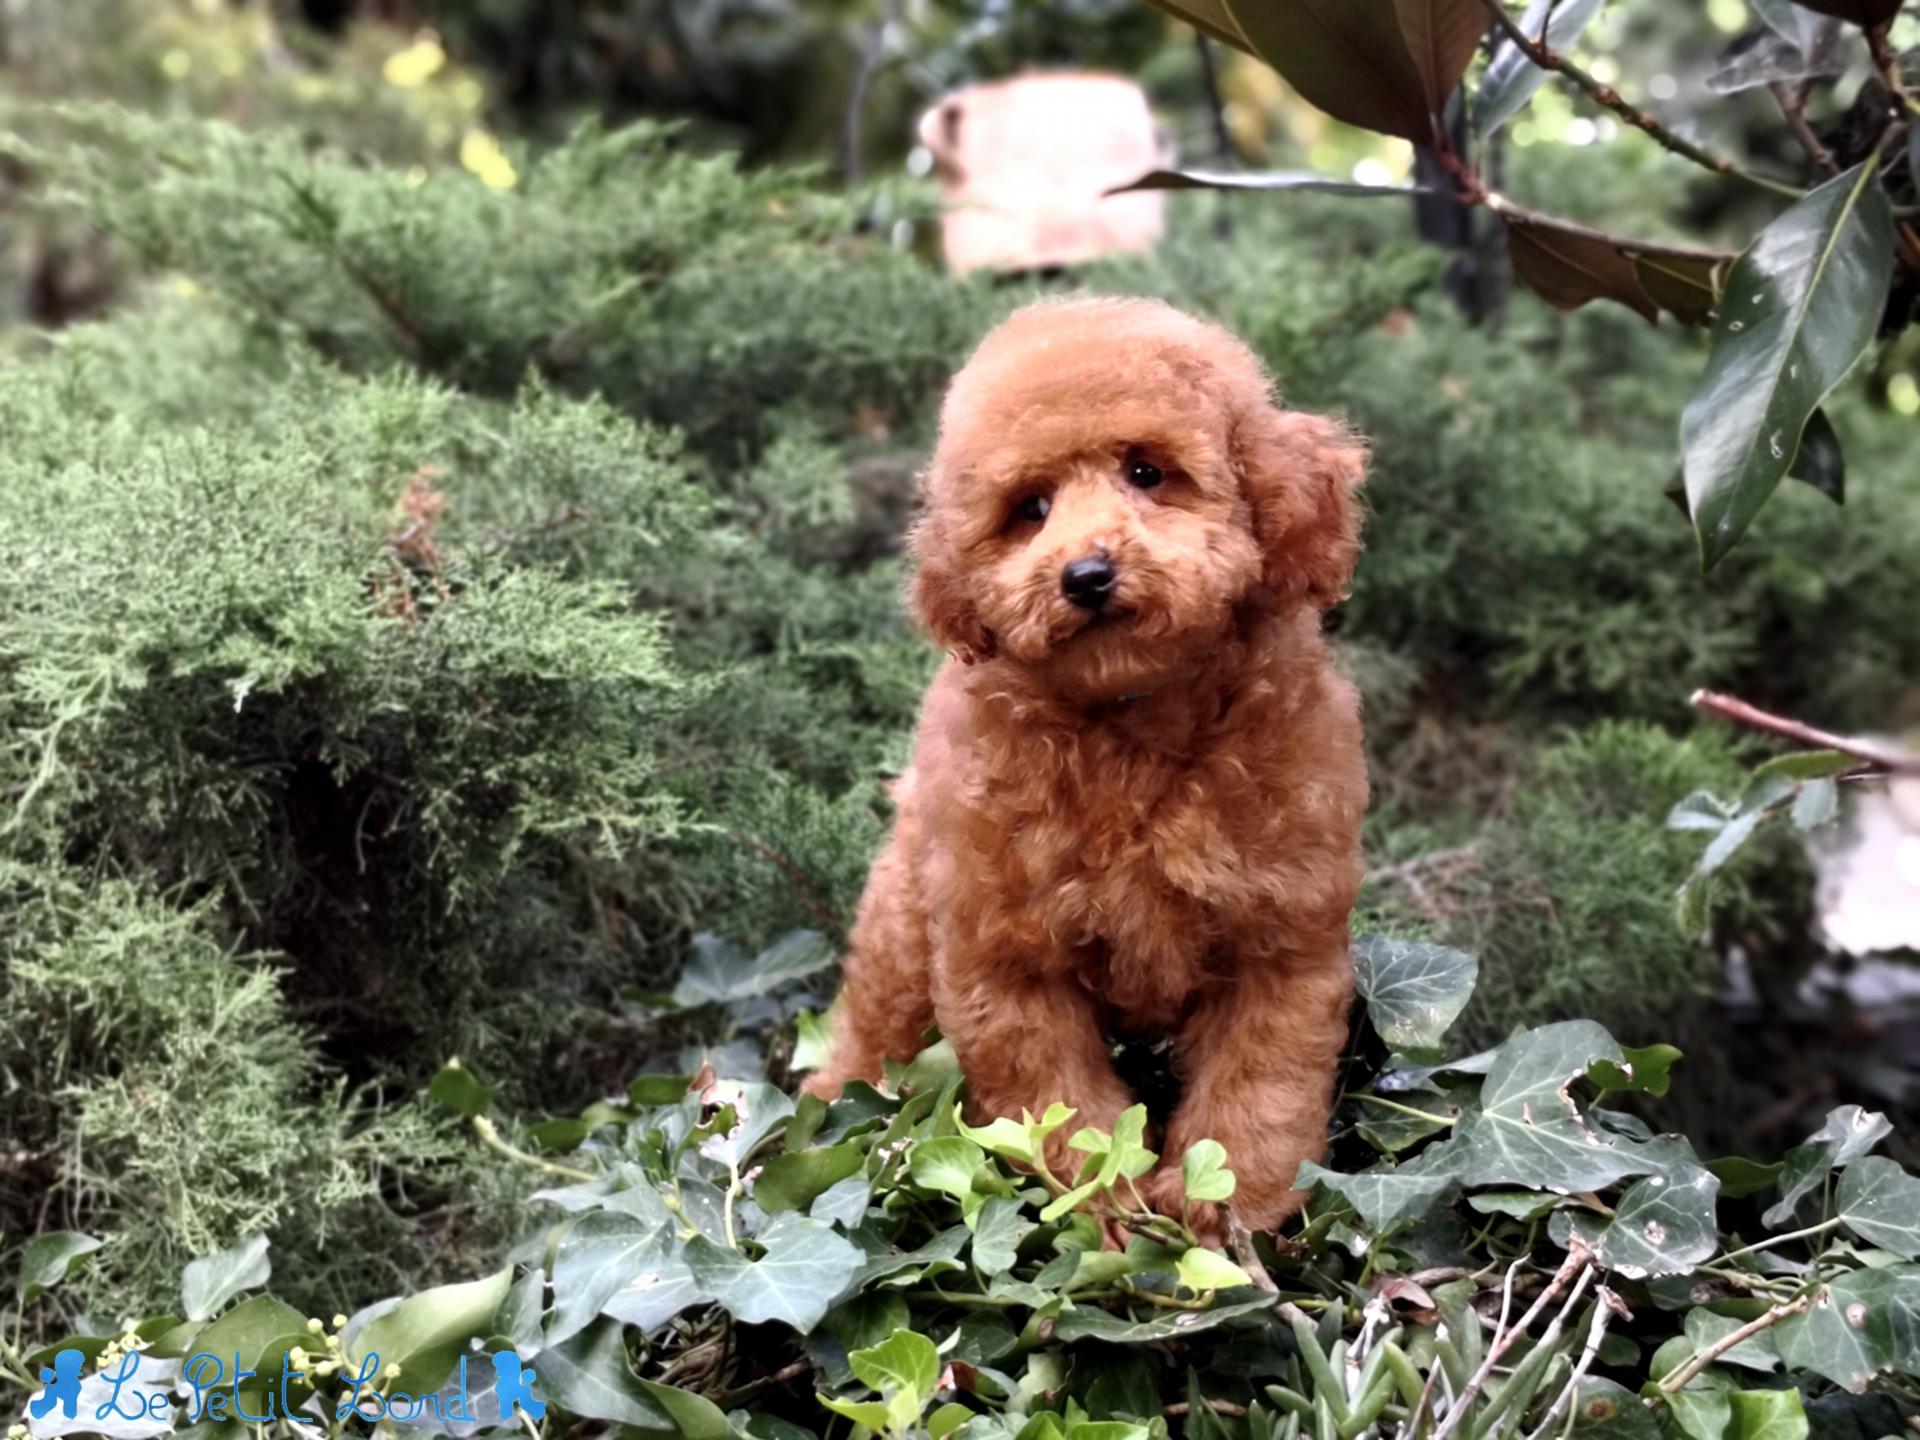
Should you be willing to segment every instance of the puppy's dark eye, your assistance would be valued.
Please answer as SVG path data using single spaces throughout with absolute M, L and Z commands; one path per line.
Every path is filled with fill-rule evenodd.
M 1139 489 L 1151 489 L 1161 484 L 1164 478 L 1162 470 L 1141 456 L 1128 456 L 1126 463 L 1126 472 L 1128 481 Z
M 1014 515 L 1016 519 L 1037 523 L 1044 521 L 1050 512 L 1051 502 L 1048 496 L 1036 493 L 1026 496 L 1015 506 Z

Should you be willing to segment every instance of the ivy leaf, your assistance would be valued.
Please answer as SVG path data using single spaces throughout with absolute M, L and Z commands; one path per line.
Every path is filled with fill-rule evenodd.
M 1777 1371 L 1781 1362 L 1771 1332 L 1763 1330 L 1720 1353 L 1715 1363 L 1731 1365 L 1766 1373 Z M 1743 1325 L 1743 1321 L 1733 1317 L 1719 1315 L 1701 1306 L 1688 1312 L 1684 1325 L 1685 1337 L 1693 1350 L 1702 1349 L 1723 1339 Z
M 733 1123 L 724 1133 L 715 1135 L 702 1142 L 699 1153 L 704 1157 L 728 1165 L 739 1165 L 757 1145 L 795 1112 L 794 1099 L 770 1083 L 743 1084 L 721 1081 L 714 1087 L 733 1112 Z
M 1630 1174 L 1654 1168 L 1648 1159 L 1617 1137 L 1608 1136 L 1587 1123 L 1566 1091 L 1597 1060 L 1621 1062 L 1625 1053 L 1603 1028 L 1590 1020 L 1560 1022 L 1519 1033 L 1499 1048 L 1483 1085 L 1480 1109 L 1463 1115 L 1458 1131 L 1468 1153 L 1460 1171 L 1481 1184 L 1516 1184 L 1537 1189 L 1572 1192 L 1596 1189 Z
M 871 1388 L 882 1393 L 895 1392 L 911 1398 L 912 1406 L 909 1418 L 917 1417 L 936 1389 L 940 1368 L 939 1353 L 931 1340 L 909 1329 L 898 1329 L 879 1345 L 852 1352 L 848 1358 L 855 1376 Z
M 1054 1335 L 1066 1343 L 1082 1339 L 1095 1339 L 1117 1344 L 1145 1344 L 1177 1338 L 1214 1328 L 1234 1319 L 1268 1309 L 1274 1304 L 1274 1297 L 1268 1296 L 1259 1299 L 1214 1307 L 1201 1311 L 1182 1311 L 1133 1320 L 1082 1304 L 1064 1312 L 1055 1320 Z
M 1384 1234 L 1424 1213 L 1436 1200 L 1459 1186 L 1459 1179 L 1448 1169 L 1433 1173 L 1411 1173 L 1405 1168 L 1371 1170 L 1357 1174 L 1340 1174 L 1308 1160 L 1300 1166 L 1295 1183 L 1300 1188 L 1317 1187 L 1340 1196 L 1352 1206 L 1364 1224 L 1376 1234 Z
M 1764 1213 L 1763 1222 L 1772 1229 L 1790 1225 L 1800 1201 L 1823 1185 L 1831 1169 L 1847 1165 L 1868 1153 L 1893 1130 L 1883 1113 L 1866 1111 L 1857 1105 L 1844 1105 L 1831 1110 L 1821 1128 L 1787 1153 L 1779 1180 L 1783 1198 Z
M 790 1064 L 793 1071 L 806 1072 L 818 1069 L 825 1064 L 831 1054 L 832 1040 L 830 1029 L 824 1017 L 817 1015 L 810 1010 L 803 1010 L 795 1016 L 795 1042 Z
M 1503 33 L 1495 45 L 1473 101 L 1473 125 L 1482 136 L 1491 134 L 1525 106 L 1546 79 L 1546 73 L 1533 63 L 1511 37 Z M 1544 21 L 1548 48 L 1555 51 L 1568 50 L 1602 8 L 1603 0 L 1532 0 L 1517 23 L 1530 38 L 1539 39 Z
M 60 1285 L 86 1256 L 100 1249 L 106 1242 L 78 1231 L 53 1231 L 40 1234 L 28 1241 L 23 1251 L 17 1290 L 22 1306 Z M 264 1250 L 265 1237 L 257 1237 Z M 189 1318 L 204 1319 L 206 1314 Z
M 1730 1394 L 1734 1386 L 1727 1378 L 1708 1370 L 1697 1376 L 1683 1389 L 1667 1397 L 1674 1420 L 1689 1440 L 1722 1440 L 1732 1417 Z
M 758 1237 L 766 1252 L 756 1261 L 737 1249 L 725 1249 L 703 1236 L 694 1237 L 685 1249 L 692 1276 L 737 1320 L 751 1324 L 777 1320 L 804 1334 L 812 1329 L 859 1272 L 863 1258 L 859 1250 L 829 1226 L 810 1218 L 783 1212 Z
M 1661 1432 L 1652 1414 L 1636 1395 L 1613 1381 L 1589 1375 L 1579 1385 L 1571 1416 L 1571 1434 L 1584 1440 L 1660 1440 Z
M 859 1224 L 865 1216 L 871 1197 L 871 1187 L 864 1174 L 857 1174 L 831 1186 L 815 1198 L 808 1211 L 813 1218 L 832 1223 L 836 1222 L 849 1229 Z
M 1034 1164 L 1043 1151 L 1046 1140 L 1077 1113 L 1073 1109 L 1059 1102 L 1053 1102 L 1038 1121 L 1024 1110 L 1020 1122 L 1004 1116 L 996 1118 L 983 1128 L 967 1125 L 961 1106 L 954 1107 L 955 1124 L 961 1135 L 976 1143 L 990 1153 L 1028 1165 Z
M 1391 1048 L 1402 1051 L 1431 1051 L 1440 1045 L 1445 1033 L 1467 1004 L 1477 979 L 1478 961 L 1472 954 L 1450 947 L 1369 935 L 1356 940 L 1352 948 L 1356 989 L 1367 1005 L 1368 1016 L 1376 1032 Z
M 1893 217 L 1873 163 L 1868 161 L 1819 186 L 1766 227 L 1728 273 L 1703 380 L 1685 407 L 1682 423 L 1685 486 L 1705 568 L 1711 568 L 1733 547 L 1794 461 L 1810 416 L 1871 343 L 1878 326 L 1893 262 Z
M 715 1403 L 696 1391 L 637 1377 L 635 1382 L 644 1394 L 669 1416 L 679 1440 L 736 1440 L 735 1433 L 726 1414 Z
M 1761 1164 L 1738 1157 L 1729 1157 L 1705 1162 L 1707 1167 L 1720 1182 L 1722 1198 L 1731 1199 L 1745 1198 L 1769 1188 L 1778 1180 L 1784 1168 L 1780 1163 Z
M 689 1008 L 755 998 L 824 969 L 833 962 L 833 948 L 816 932 L 802 930 L 789 933 L 756 957 L 749 958 L 737 945 L 706 932 L 693 937 L 692 953 L 670 998 L 676 1007 Z
M 649 1335 L 690 1307 L 711 1302 L 714 1298 L 697 1282 L 683 1253 L 671 1249 L 664 1242 L 653 1250 L 644 1265 L 627 1275 L 625 1282 L 602 1302 L 601 1313 Z
M 1436 117 L 1453 92 L 1479 44 L 1486 17 L 1476 0 L 1300 0 L 1276 5 L 1263 0 L 1224 0 L 1226 11 L 1249 49 L 1274 68 L 1313 105 L 1348 123 L 1427 145 L 1434 140 Z
M 1596 1259 L 1630 1279 L 1684 1273 L 1713 1255 L 1719 1244 L 1716 1219 L 1717 1179 L 1704 1167 L 1692 1162 L 1637 1180 L 1623 1192 L 1612 1217 L 1593 1239 Z
M 973 1194 L 974 1179 L 986 1164 L 985 1151 L 966 1137 L 950 1136 L 921 1141 L 915 1144 L 909 1160 L 909 1171 L 915 1184 L 923 1188 L 963 1199 Z
M 1807 1440 L 1809 1425 L 1799 1390 L 1789 1388 L 1782 1390 L 1736 1390 L 1729 1395 L 1732 1413 L 1726 1440 Z
M 963 1225 L 955 1225 L 943 1230 L 914 1250 L 884 1249 L 866 1256 L 856 1278 L 857 1287 L 864 1288 L 883 1278 L 910 1272 L 905 1278 L 914 1279 L 959 1268 L 955 1261 L 968 1242 L 968 1229 Z
M 181 1289 L 185 1318 L 191 1321 L 207 1320 L 222 1310 L 235 1295 L 267 1284 L 271 1271 L 268 1255 L 269 1241 L 263 1234 L 246 1239 L 237 1247 L 189 1262 L 184 1268 Z
M 582 1330 L 598 1316 L 611 1297 L 659 1258 L 667 1232 L 663 1227 L 626 1214 L 601 1212 L 586 1214 L 561 1236 L 552 1264 L 553 1312 L 546 1331 L 546 1345 L 558 1345 Z
M 1023 1208 L 1018 1200 L 1006 1197 L 992 1197 L 975 1215 L 972 1224 L 974 1234 L 972 1252 L 974 1263 L 988 1276 L 1004 1273 L 1012 1269 L 1016 1261 L 1018 1244 L 1034 1229 L 1033 1223 L 1023 1218 Z
M 1682 1057 L 1682 1052 L 1670 1045 L 1657 1044 L 1645 1047 L 1624 1049 L 1622 1061 L 1598 1060 L 1588 1066 L 1588 1077 L 1602 1092 L 1628 1090 L 1639 1091 L 1657 1097 L 1665 1096 L 1669 1090 L 1672 1065 Z
M 1889 1301 L 1901 1277 L 1892 1270 L 1861 1270 L 1844 1273 L 1818 1289 L 1810 1306 L 1776 1325 L 1776 1346 L 1789 1368 L 1814 1371 L 1853 1393 L 1863 1393 L 1872 1377 L 1892 1364 L 1894 1341 Z
M 1224 1146 L 1211 1138 L 1203 1138 L 1189 1147 L 1182 1159 L 1182 1176 L 1185 1196 L 1191 1201 L 1225 1201 L 1233 1195 L 1237 1186 L 1237 1178 L 1227 1166 L 1228 1158 Z
M 1179 1283 L 1197 1292 L 1203 1292 L 1251 1284 L 1250 1278 L 1241 1267 L 1216 1251 L 1196 1246 L 1188 1249 L 1178 1260 L 1175 1273 Z
M 807 1211 L 818 1197 L 834 1185 L 859 1173 L 864 1168 L 865 1154 L 860 1144 L 848 1142 L 837 1146 L 793 1150 L 774 1157 L 765 1163 L 753 1189 L 754 1200 L 769 1214 L 788 1210 Z
M 430 1288 L 402 1300 L 391 1309 L 366 1322 L 347 1349 L 356 1367 L 370 1354 L 379 1353 L 383 1364 L 399 1363 L 412 1393 L 423 1393 L 440 1384 L 461 1352 L 477 1337 L 485 1337 L 512 1282 L 511 1266 L 479 1280 Z
M 243 1369 L 262 1370 L 261 1359 L 272 1350 L 284 1353 L 285 1346 L 312 1340 L 305 1316 L 271 1295 L 259 1295 L 235 1305 L 193 1337 L 193 1351 L 214 1354 L 230 1365 L 238 1354 Z M 277 1354 L 272 1369 L 277 1373 L 279 1367 Z
M 1910 1176 L 1899 1164 L 1883 1157 L 1868 1157 L 1857 1160 L 1843 1172 L 1836 1194 L 1836 1203 L 1842 1223 L 1863 1239 L 1910 1261 L 1920 1256 L 1920 1179 Z
M 448 1061 L 435 1075 L 426 1089 L 430 1098 L 469 1118 L 485 1113 L 495 1092 L 495 1087 L 486 1085 L 462 1065 L 457 1057 Z
M 1468 1196 L 1467 1201 L 1470 1208 L 1480 1214 L 1501 1214 L 1523 1221 L 1531 1221 L 1546 1216 L 1565 1203 L 1564 1197 L 1530 1191 L 1493 1191 Z
M 676 1428 L 671 1418 L 655 1402 L 627 1366 L 625 1343 L 619 1325 L 603 1321 L 586 1329 L 563 1344 L 542 1350 L 536 1360 L 537 1386 L 543 1397 L 560 1409 L 582 1419 L 607 1421 L 653 1431 L 671 1433 Z

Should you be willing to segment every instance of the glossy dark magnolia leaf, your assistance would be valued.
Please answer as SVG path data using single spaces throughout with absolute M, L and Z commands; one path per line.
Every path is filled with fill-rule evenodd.
M 1135 180 L 1106 192 L 1112 194 L 1143 190 L 1207 189 L 1273 191 L 1296 191 L 1366 197 L 1377 196 L 1403 197 L 1423 193 L 1423 188 L 1409 185 L 1385 185 L 1367 184 L 1312 172 L 1222 172 L 1194 169 L 1155 169 Z
M 1823 183 L 1770 224 L 1731 268 L 1714 325 L 1712 345 L 1703 379 L 1682 413 L 1682 452 L 1687 497 L 1706 568 L 1718 562 L 1740 537 L 1792 464 L 1811 415 L 1872 342 L 1882 312 L 1893 263 L 1893 215 L 1870 162 Z
M 1478 45 L 1487 18 L 1478 0 L 1253 0 L 1223 0 L 1228 13 L 1253 52 L 1275 68 L 1306 99 L 1339 120 L 1425 144 L 1433 138 L 1436 116 L 1459 82 Z
M 1652 323 L 1657 321 L 1660 308 L 1642 284 L 1636 261 L 1613 240 L 1583 227 L 1566 226 L 1533 216 L 1501 212 L 1508 229 L 1510 255 L 1516 276 L 1533 292 L 1557 308 L 1571 311 L 1595 299 L 1609 299 L 1628 306 Z
M 1816 409 L 1812 414 L 1802 435 L 1799 450 L 1787 472 L 1789 478 L 1800 480 L 1824 494 L 1836 504 L 1843 504 L 1845 491 L 1845 462 L 1840 440 L 1824 410 Z
M 1548 76 L 1510 36 L 1501 35 L 1474 97 L 1473 124 L 1482 135 L 1491 133 L 1524 108 Z M 1547 48 L 1562 52 L 1571 46 L 1601 9 L 1604 0 L 1532 0 L 1517 23 L 1528 36 L 1539 40 L 1544 22 Z
M 1893 19 L 1900 9 L 1902 0 L 1798 0 L 1808 8 L 1864 27 L 1877 26 Z

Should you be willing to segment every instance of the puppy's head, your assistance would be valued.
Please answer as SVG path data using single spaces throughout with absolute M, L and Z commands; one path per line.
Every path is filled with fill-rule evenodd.
M 943 407 L 939 447 L 924 481 L 926 512 L 913 537 L 916 609 L 939 642 L 967 662 L 998 656 L 1029 669 L 1052 687 L 1088 698 L 1117 698 L 1174 680 L 1249 608 L 1326 607 L 1343 595 L 1358 551 L 1356 491 L 1364 467 L 1365 448 L 1335 421 L 1276 408 L 1259 361 L 1233 336 L 1155 301 L 1074 299 L 1029 305 L 990 334 L 956 378 Z

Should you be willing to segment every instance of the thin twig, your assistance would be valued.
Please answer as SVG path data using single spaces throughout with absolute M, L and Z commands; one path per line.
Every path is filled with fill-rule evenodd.
M 1503 1303 L 1502 1322 L 1483 1362 L 1451 1407 L 1433 1439 L 1445 1440 L 1458 1426 L 1503 1356 L 1520 1337 L 1530 1331 L 1532 1324 L 1577 1273 L 1579 1277 L 1567 1302 L 1546 1333 L 1551 1337 L 1560 1328 L 1569 1307 L 1577 1301 L 1594 1274 L 1590 1261 L 1592 1252 L 1576 1241 L 1566 1260 L 1531 1306 L 1510 1329 L 1504 1326 L 1506 1308 Z M 1541 1344 L 1550 1343 L 1544 1336 Z
M 1247 1407 L 1225 1400 L 1204 1398 L 1204 1405 L 1214 1413 L 1234 1417 L 1245 1417 L 1248 1413 Z M 1163 1414 L 1170 1417 L 1184 1416 L 1189 1414 L 1191 1408 L 1189 1402 L 1174 1402 L 1163 1407 Z
M 1227 1233 L 1229 1248 L 1234 1258 L 1256 1287 L 1265 1292 L 1277 1294 L 1277 1286 L 1262 1262 L 1255 1248 L 1251 1231 L 1235 1212 L 1227 1208 Z
M 1777 79 L 1769 82 L 1769 87 L 1797 140 L 1820 172 L 1828 176 L 1838 173 L 1838 167 L 1832 154 L 1815 134 L 1806 118 L 1805 109 L 1808 92 L 1808 85 L 1789 86 L 1786 82 Z
M 1566 1384 L 1552 1403 L 1538 1426 L 1532 1431 L 1526 1440 L 1542 1440 L 1554 1424 L 1562 1406 L 1573 1399 L 1597 1355 L 1611 1315 L 1617 1311 L 1624 1316 L 1627 1308 L 1610 1289 L 1603 1285 L 1596 1291 L 1596 1306 L 1584 1348 Z
M 1920 755 L 1825 731 L 1799 721 L 1767 712 L 1742 700 L 1702 689 L 1692 693 L 1689 703 L 1695 708 L 1735 723 L 1815 748 L 1832 750 L 1855 758 L 1886 773 L 1898 775 L 1920 775 Z
M 1892 21 L 1867 28 L 1866 36 L 1871 56 L 1881 79 L 1898 104 L 1909 114 L 1920 117 L 1920 102 L 1905 88 L 1897 53 L 1893 50 L 1890 39 Z
M 1743 168 L 1728 159 L 1710 153 L 1673 132 L 1651 114 L 1627 102 L 1619 92 L 1543 42 L 1536 42 L 1508 13 L 1502 0 L 1479 0 L 1495 22 L 1536 67 L 1563 75 L 1574 83 L 1596 103 L 1643 132 L 1661 146 L 1719 175 L 1735 177 L 1778 195 L 1798 199 L 1803 192 L 1799 188 Z
M 724 833 L 753 850 L 789 877 L 797 888 L 796 897 L 805 908 L 825 925 L 836 936 L 844 940 L 846 933 L 840 921 L 828 906 L 825 898 L 805 873 L 795 862 L 753 836 L 732 827 L 725 827 Z
M 1669 1397 L 1683 1389 L 1693 1378 L 1727 1351 L 1789 1317 L 1806 1309 L 1811 1297 L 1804 1295 L 1790 1302 L 1774 1305 L 1759 1317 L 1703 1347 L 1659 1383 L 1660 1400 Z

